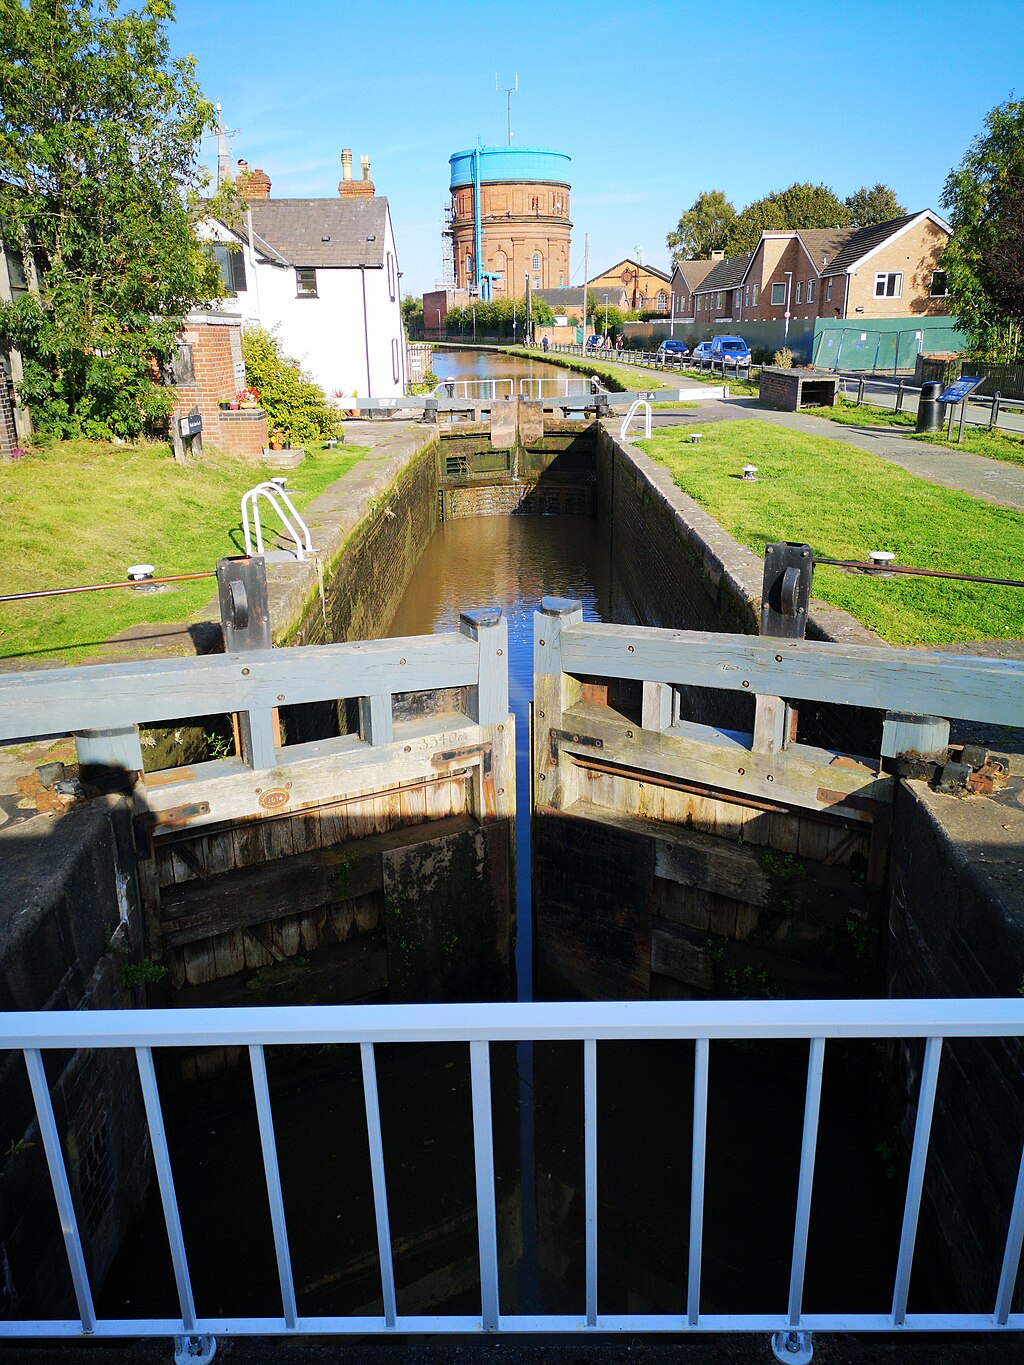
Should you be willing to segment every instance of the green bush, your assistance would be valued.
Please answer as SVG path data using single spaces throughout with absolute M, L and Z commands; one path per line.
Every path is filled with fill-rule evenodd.
M 261 327 L 247 327 L 243 333 L 242 344 L 247 386 L 257 390 L 270 428 L 279 427 L 293 442 L 300 443 L 326 439 L 338 435 L 340 415 L 313 379 L 301 370 L 298 364 L 283 355 L 279 338 Z

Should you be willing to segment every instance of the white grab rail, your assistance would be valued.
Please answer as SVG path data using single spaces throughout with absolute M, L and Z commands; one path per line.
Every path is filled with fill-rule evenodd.
M 294 543 L 296 560 L 304 560 L 313 550 L 310 534 L 307 525 L 295 507 L 285 487 L 283 478 L 264 482 L 247 491 L 241 499 L 241 511 L 245 544 L 247 555 L 264 553 L 263 536 L 258 504 L 261 497 L 265 498 L 277 513 L 285 530 Z M 255 533 L 255 552 L 254 545 L 253 529 Z
M 627 440 L 627 431 L 631 421 L 639 408 L 643 407 L 645 420 L 644 433 L 645 438 L 650 438 L 652 431 L 652 409 L 649 401 L 638 397 L 633 402 L 621 426 L 620 433 L 620 439 Z

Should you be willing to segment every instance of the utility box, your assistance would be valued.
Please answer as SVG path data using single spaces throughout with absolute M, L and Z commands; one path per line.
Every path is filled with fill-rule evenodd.
M 758 393 L 761 400 L 785 411 L 796 411 L 803 407 L 836 405 L 840 380 L 838 376 L 824 371 L 762 366 Z

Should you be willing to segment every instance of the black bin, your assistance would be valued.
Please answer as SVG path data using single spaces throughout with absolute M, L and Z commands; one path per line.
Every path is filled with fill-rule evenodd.
M 942 427 L 942 416 L 941 405 L 938 401 L 939 394 L 943 391 L 943 386 L 938 381 L 930 381 L 922 384 L 918 406 L 916 425 L 916 432 L 936 432 Z

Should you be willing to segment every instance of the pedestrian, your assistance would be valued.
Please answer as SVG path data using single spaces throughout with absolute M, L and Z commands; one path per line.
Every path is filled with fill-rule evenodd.
M 549 347 L 549 339 L 546 334 L 542 339 L 542 348 L 544 352 L 547 352 Z
M 624 341 L 623 334 L 620 333 L 616 340 L 616 348 L 619 352 L 623 349 Z

